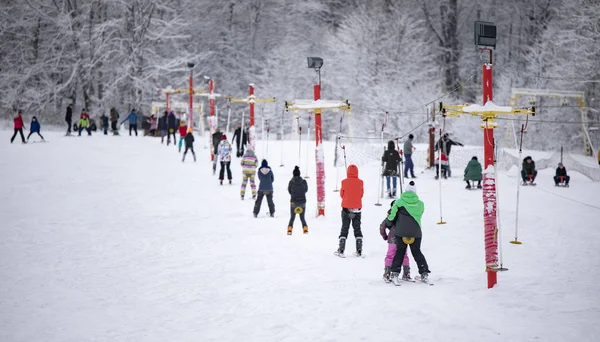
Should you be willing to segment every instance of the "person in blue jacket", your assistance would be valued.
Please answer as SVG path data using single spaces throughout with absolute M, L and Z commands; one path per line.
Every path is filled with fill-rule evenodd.
M 35 116 L 33 116 L 32 119 L 30 126 L 30 132 L 27 137 L 27 141 L 29 140 L 30 136 L 34 133 L 36 133 L 41 137 L 42 141 L 45 141 L 44 137 L 40 134 L 41 127 L 39 122 Z
M 271 217 L 274 217 L 275 210 L 275 206 L 273 200 L 273 188 L 274 176 L 272 171 L 268 164 L 267 160 L 262 160 L 261 165 L 258 171 L 258 177 L 260 182 L 257 197 L 255 204 L 253 213 L 256 218 L 259 213 L 263 198 L 266 196 Z
M 128 120 L 129 122 L 129 134 L 131 137 L 132 133 L 132 128 L 135 132 L 136 137 L 138 135 L 137 128 L 137 124 L 138 116 L 135 109 L 132 109 L 131 113 L 120 123 L 122 124 Z

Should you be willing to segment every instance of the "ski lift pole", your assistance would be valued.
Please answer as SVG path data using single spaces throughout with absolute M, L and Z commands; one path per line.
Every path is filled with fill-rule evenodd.
M 523 243 L 522 242 L 518 240 L 518 224 L 519 206 L 520 190 L 521 184 L 521 180 L 518 174 L 517 180 L 518 178 L 517 187 L 516 212 L 515 217 L 515 236 L 514 240 L 510 241 L 511 244 L 515 244 L 519 245 Z M 522 158 L 522 150 L 523 136 L 528 124 L 528 117 L 527 115 L 526 124 L 522 124 L 521 127 L 520 138 L 521 138 L 519 146 L 519 156 L 518 160 L 519 162 Z
M 304 178 L 307 179 L 309 178 L 309 173 L 308 169 L 309 165 L 309 159 L 310 159 L 308 154 L 310 149 L 308 145 L 310 142 L 310 128 L 311 120 L 312 116 L 309 115 L 308 118 L 307 137 L 307 145 L 306 154 L 307 152 L 306 165 L 305 174 Z
M 226 134 L 228 134 L 230 133 L 229 128 L 230 130 L 230 125 L 231 109 L 230 100 L 228 100 L 227 105 L 227 110 L 228 112 L 227 117 Z
M 299 125 L 298 127 L 299 133 L 299 157 L 298 166 L 302 165 L 301 164 L 301 143 L 302 129 Z
M 240 135 L 238 145 L 238 151 L 241 151 L 243 145 L 244 127 L 244 118 L 245 110 L 242 110 L 241 122 L 240 131 Z
M 337 164 L 338 154 L 338 150 L 340 147 L 341 139 L 341 135 L 338 135 L 336 139 L 335 150 L 334 165 L 336 169 L 336 187 L 334 191 L 335 192 L 339 192 L 338 186 L 339 180 L 339 167 Z
M 442 157 L 442 152 L 441 143 L 439 147 L 438 145 L 438 179 L 439 183 L 440 215 L 440 221 L 436 224 L 441 225 L 446 224 L 446 223 L 443 219 L 443 211 L 442 206 L 443 208 L 442 193 L 442 177 L 441 168 L 442 160 L 441 155 Z M 439 129 L 440 135 L 440 142 L 442 137 L 443 131 L 443 129 Z M 443 127 L 444 129 L 445 127 L 445 118 L 444 116 L 444 122 Z
M 284 128 L 284 116 L 285 110 L 283 110 L 281 116 L 281 160 L 280 167 L 283 167 L 284 165 L 283 159 L 284 151 Z
M 266 159 L 268 159 L 268 151 L 269 153 L 268 145 L 269 141 L 270 129 L 269 121 L 267 118 L 266 123 Z
M 494 140 L 494 175 L 496 182 L 496 187 L 495 192 L 496 190 L 497 222 L 497 237 L 499 253 L 499 266 L 495 271 L 507 271 L 508 269 L 503 267 L 503 260 L 502 239 L 501 222 L 499 194 L 497 165 L 498 163 L 498 149 L 497 145 Z
M 403 171 L 404 167 L 402 155 L 403 155 L 402 151 L 400 151 L 400 166 L 398 178 L 399 178 L 400 194 L 404 193 L 403 192 L 403 183 L 404 179 L 403 178 Z M 400 150 L 399 146 L 399 138 L 396 138 L 396 144 L 397 150 Z
M 378 183 L 377 197 L 377 201 L 374 206 L 381 206 L 380 200 L 383 196 L 383 189 L 384 175 L 383 177 L 384 169 L 384 162 L 383 159 L 381 163 L 380 174 L 380 180 Z M 387 110 L 385 114 L 385 118 L 384 122 L 381 127 L 380 140 L 380 144 L 383 146 L 384 150 L 384 154 L 385 152 L 385 147 L 383 141 L 384 135 L 384 131 L 387 124 L 388 117 L 388 113 Z

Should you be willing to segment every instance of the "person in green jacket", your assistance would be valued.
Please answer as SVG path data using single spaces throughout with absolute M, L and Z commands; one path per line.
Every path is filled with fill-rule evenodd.
M 420 281 L 428 282 L 428 275 L 430 272 L 426 259 L 420 249 L 422 237 L 421 223 L 421 219 L 424 212 L 424 203 L 421 201 L 416 193 L 416 187 L 414 181 L 411 181 L 405 191 L 392 207 L 385 223 L 387 227 L 395 226 L 396 246 L 397 246 L 391 268 L 391 280 L 393 284 L 399 286 L 401 281 L 399 276 L 407 246 L 409 246 L 414 260 L 417 264 L 418 270 L 421 277 Z
M 482 187 L 481 183 L 482 179 L 482 167 L 478 160 L 476 156 L 473 156 L 466 167 L 464 171 L 464 179 L 467 184 L 466 189 L 471 189 L 470 181 L 473 181 L 473 187 L 474 185 L 474 181 L 478 181 L 477 189 L 481 189 Z

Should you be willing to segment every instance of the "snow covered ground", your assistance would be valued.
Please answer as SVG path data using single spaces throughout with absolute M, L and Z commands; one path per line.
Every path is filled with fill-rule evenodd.
M 286 187 L 298 158 L 298 143 L 287 142 L 281 168 L 281 143 L 269 143 L 269 160 L 275 174 L 276 218 L 265 217 L 266 202 L 258 219 L 252 218 L 252 200 L 239 201 L 240 166 L 233 162 L 234 184 L 220 186 L 211 170 L 205 142 L 196 140 L 197 164 L 190 158 L 184 163 L 174 147 L 161 145 L 158 138 L 120 136 L 65 137 L 58 133 L 43 132 L 49 143 L 8 145 L 9 130 L 0 132 L 7 140 L 0 145 L 0 237 L 0 341 L 411 341 L 594 341 L 600 333 L 599 252 L 600 185 L 574 172 L 570 188 L 554 188 L 551 178 L 553 170 L 541 170 L 537 187 L 520 188 L 519 246 L 507 243 L 514 237 L 517 172 L 501 173 L 499 178 L 503 263 L 510 270 L 499 274 L 496 288 L 486 289 L 481 191 L 465 191 L 461 175 L 463 166 L 453 165 L 454 177 L 443 182 L 443 212 L 446 225 L 436 225 L 440 219 L 438 187 L 431 172 L 418 170 L 417 189 L 425 205 L 423 250 L 432 271 L 430 278 L 435 286 L 407 283 L 398 288 L 381 281 L 386 244 L 377 231 L 390 202 L 386 198 L 377 208 L 378 155 L 372 165 L 360 166 L 360 175 L 365 181 L 363 223 L 365 259 L 334 257 L 341 222 L 339 193 L 335 193 L 336 170 L 332 165 L 333 144 L 326 144 L 327 186 L 327 217 L 316 219 L 314 165 L 309 165 L 309 235 L 302 235 L 298 220 L 292 237 L 285 234 L 289 208 Z M 347 241 L 351 251 L 355 239 Z M 260 155 L 267 148 L 259 144 Z

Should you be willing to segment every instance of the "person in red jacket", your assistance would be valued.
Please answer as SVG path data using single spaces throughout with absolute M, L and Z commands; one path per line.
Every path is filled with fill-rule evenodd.
M 356 238 L 356 256 L 362 256 L 362 241 L 363 235 L 361 229 L 361 220 L 362 198 L 364 194 L 363 181 L 358 178 L 358 169 L 356 165 L 350 164 L 347 170 L 347 178 L 342 181 L 340 193 L 342 200 L 342 226 L 339 238 L 339 247 L 335 254 L 341 257 L 344 257 L 345 246 L 348 235 L 350 224 L 352 224 L 355 240 Z
M 12 137 L 11 138 L 11 144 L 12 144 L 17 135 L 19 132 L 22 140 L 22 143 L 26 143 L 23 131 L 24 121 L 23 123 L 22 112 L 20 109 L 18 112 L 18 116 L 14 118 L 14 133 Z

